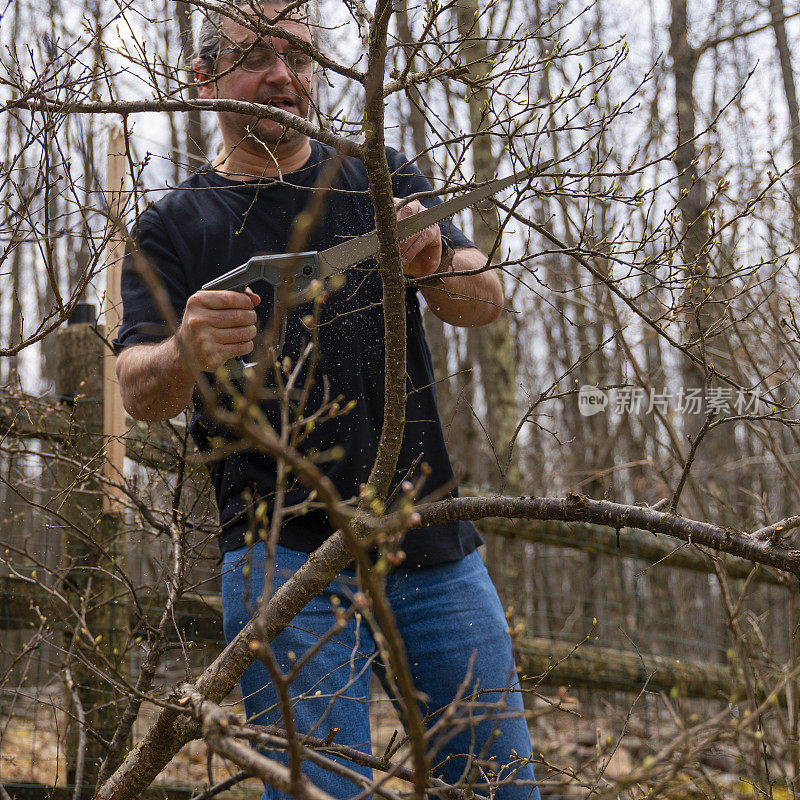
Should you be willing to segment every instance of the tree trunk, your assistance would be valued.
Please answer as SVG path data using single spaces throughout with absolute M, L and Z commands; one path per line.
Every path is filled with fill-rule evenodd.
M 192 31 L 191 8 L 189 4 L 184 2 L 171 3 L 175 10 L 179 31 L 181 54 L 180 63 L 186 66 L 186 73 L 187 85 L 185 93 L 191 101 L 197 98 L 197 87 L 193 79 L 192 65 L 193 55 L 193 40 Z M 186 121 L 186 146 L 187 168 L 190 173 L 195 171 L 206 162 L 206 144 L 203 133 L 201 113 L 197 110 L 191 110 L 185 115 Z
M 670 44 L 678 127 L 677 140 L 673 158 L 678 176 L 679 195 L 676 206 L 681 213 L 680 231 L 681 245 L 676 252 L 681 254 L 686 288 L 683 294 L 686 338 L 694 342 L 693 350 L 703 361 L 703 366 L 684 359 L 682 370 L 684 389 L 699 389 L 704 396 L 711 374 L 704 365 L 716 360 L 706 356 L 706 349 L 713 337 L 712 326 L 725 298 L 715 295 L 715 289 L 720 293 L 725 292 L 725 282 L 716 288 L 709 272 L 709 238 L 708 195 L 705 180 L 698 166 L 699 156 L 696 141 L 697 137 L 693 84 L 700 53 L 688 42 L 687 0 L 671 0 Z M 723 430 L 718 429 L 700 446 L 693 470 L 708 477 L 707 490 L 710 496 L 723 498 L 723 508 L 731 501 L 719 480 L 721 464 L 735 458 L 735 440 Z M 699 409 L 686 408 L 682 416 L 685 436 L 696 437 L 705 420 L 707 410 L 704 402 Z
M 492 449 L 485 462 L 485 477 L 491 483 L 519 490 L 520 480 L 517 455 L 513 453 L 509 462 L 509 448 L 517 423 L 516 365 L 509 317 L 504 313 L 495 323 L 468 331 L 470 356 L 480 369 L 480 379 L 486 405 L 485 428 Z M 471 79 L 478 82 L 487 73 L 489 55 L 486 38 L 480 27 L 481 5 L 475 0 L 459 0 L 455 7 L 463 62 L 468 65 Z M 478 135 L 487 127 L 486 111 L 491 101 L 486 86 L 477 83 L 467 94 L 471 130 L 475 138 L 472 145 L 472 165 L 476 181 L 484 181 L 493 178 L 497 162 L 490 137 Z M 487 253 L 495 249 L 498 238 L 498 219 L 494 205 L 487 203 L 472 209 L 473 239 L 477 247 Z
M 13 226 L 11 236 L 18 241 L 13 243 L 13 252 L 11 256 L 11 306 L 9 323 L 4 329 L 9 331 L 9 344 L 13 345 L 21 340 L 22 332 L 22 308 L 20 298 L 20 274 L 23 262 L 21 249 L 22 245 L 19 228 Z M 10 164 L 16 141 L 19 151 L 17 164 L 21 176 L 26 174 L 26 149 L 23 145 L 24 137 L 17 114 L 22 112 L 7 112 L 5 128 L 5 163 Z M 15 383 L 17 378 L 18 355 L 9 357 L 5 377 L 7 384 Z M 12 5 L 11 40 L 16 42 L 19 31 L 19 8 L 17 3 Z M 17 224 L 21 225 L 23 221 L 17 220 Z
M 444 420 L 452 415 L 453 403 L 447 347 L 447 339 L 444 324 L 426 305 L 423 310 L 423 318 L 426 335 L 432 356 L 436 382 L 437 401 L 440 415 Z M 427 119 L 422 111 L 424 99 L 418 86 L 412 85 L 406 89 L 408 104 L 408 125 L 411 135 L 413 151 L 417 156 L 416 163 L 422 173 L 433 182 L 435 176 L 432 162 L 428 154 L 427 131 Z M 395 7 L 395 15 L 399 36 L 406 58 L 410 60 L 410 70 L 415 71 L 413 48 L 414 39 L 409 20 L 407 0 L 398 0 Z
M 783 0 L 770 0 L 769 7 L 780 65 L 783 85 L 790 125 L 791 154 L 794 178 L 793 184 L 792 213 L 794 228 L 794 239 L 796 243 L 800 234 L 800 168 L 800 114 L 788 40 L 786 30 L 784 5 Z

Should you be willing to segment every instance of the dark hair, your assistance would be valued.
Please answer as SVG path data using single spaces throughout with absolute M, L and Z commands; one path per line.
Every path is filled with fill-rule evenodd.
M 289 0 L 258 0 L 246 1 L 231 0 L 225 4 L 219 3 L 217 9 L 206 10 L 198 32 L 195 54 L 196 58 L 201 59 L 210 64 L 214 62 L 220 49 L 223 15 L 219 9 L 226 7 L 241 9 L 251 8 L 256 4 L 286 6 Z M 317 19 L 318 6 L 314 0 L 309 0 L 305 5 L 305 12 L 313 42 L 317 42 L 316 30 L 318 30 Z

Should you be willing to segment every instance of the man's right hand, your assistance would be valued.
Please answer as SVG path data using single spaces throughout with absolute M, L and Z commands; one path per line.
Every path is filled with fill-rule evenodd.
M 248 288 L 243 292 L 224 290 L 202 290 L 189 297 L 181 324 L 176 335 L 183 350 L 202 370 L 211 372 L 233 357 L 246 355 L 252 352 L 257 331 L 255 307 L 260 303 L 260 297 Z

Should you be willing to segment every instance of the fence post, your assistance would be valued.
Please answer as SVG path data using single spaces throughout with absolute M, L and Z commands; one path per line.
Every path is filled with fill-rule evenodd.
M 104 488 L 102 482 L 106 443 L 104 434 L 103 383 L 104 344 L 101 329 L 95 324 L 96 310 L 90 304 L 80 304 L 69 325 L 60 329 L 57 336 L 57 393 L 63 404 L 71 410 L 70 436 L 63 446 L 59 480 L 61 491 L 60 511 L 65 520 L 61 537 L 61 562 L 64 579 L 64 592 L 76 614 L 64 621 L 65 704 L 71 711 L 70 730 L 65 743 L 68 784 L 74 784 L 78 778 L 84 786 L 92 786 L 107 749 L 101 740 L 109 741 L 115 727 L 118 698 L 110 682 L 103 677 L 111 670 L 119 670 L 125 663 L 127 621 L 115 596 L 115 540 L 119 532 L 119 514 L 104 513 Z M 85 721 L 83 736 L 77 720 L 82 717 Z
M 103 312 L 105 331 L 108 338 L 113 339 L 118 332 L 122 315 L 121 282 L 122 263 L 126 247 L 126 234 L 124 219 L 126 201 L 125 184 L 125 173 L 127 165 L 127 142 L 120 125 L 116 123 L 109 128 L 106 177 L 107 200 L 109 211 L 106 254 L 106 288 Z M 119 482 L 124 464 L 125 444 L 123 438 L 125 427 L 125 414 L 115 372 L 115 356 L 108 350 L 103 360 L 103 385 L 104 433 L 106 437 L 106 455 L 103 467 L 105 475 L 113 482 Z M 104 511 L 113 514 L 121 514 L 122 496 L 117 489 L 110 487 L 104 494 Z

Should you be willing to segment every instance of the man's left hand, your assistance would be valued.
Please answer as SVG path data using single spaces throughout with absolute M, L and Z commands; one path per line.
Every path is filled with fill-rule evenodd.
M 442 260 L 442 246 L 441 231 L 439 225 L 435 224 L 413 236 L 400 242 L 400 249 L 404 273 L 411 277 L 423 277 L 432 274 L 438 270 Z M 412 200 L 397 211 L 397 220 L 403 219 L 425 210 L 425 206 L 419 200 Z M 400 200 L 395 197 L 395 203 Z

